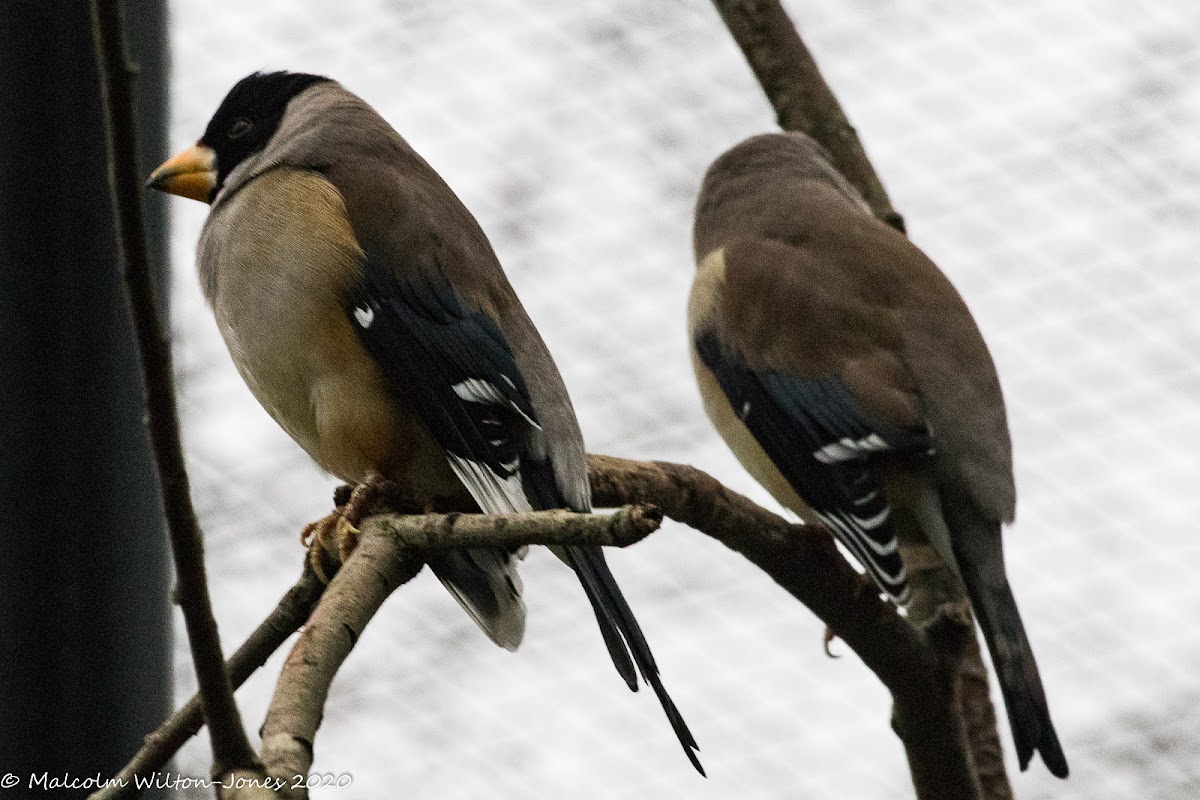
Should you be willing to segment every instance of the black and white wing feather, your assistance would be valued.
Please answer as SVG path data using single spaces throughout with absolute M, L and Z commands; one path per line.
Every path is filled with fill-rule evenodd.
M 487 513 L 519 513 L 537 509 L 569 508 L 550 461 L 552 449 L 537 418 L 526 382 L 500 329 L 485 313 L 468 309 L 438 270 L 404 282 L 368 263 L 364 283 L 352 298 L 348 311 L 366 348 L 425 423 L 446 454 L 453 469 L 480 507 Z M 576 570 L 596 615 L 605 643 L 621 677 L 636 691 L 638 672 L 652 687 L 692 765 L 704 774 L 696 755 L 697 743 L 663 685 L 649 645 L 598 547 L 569 546 L 562 548 L 565 561 Z
M 352 299 L 350 311 L 366 348 L 425 423 L 446 454 L 453 469 L 485 513 L 522 513 L 532 509 L 521 482 L 521 456 L 546 450 L 537 444 L 542 432 L 535 419 L 523 378 L 498 328 L 484 313 L 466 311 L 450 287 L 405 283 L 368 272 L 368 279 Z
M 723 345 L 711 329 L 698 337 L 695 344 L 701 360 L 713 374 L 735 412 L 791 486 L 865 568 L 884 593 L 900 604 L 908 599 L 908 587 L 883 482 L 872 462 L 872 456 L 887 450 L 929 452 L 932 444 L 928 428 L 906 429 L 872 420 L 861 408 L 843 382 L 835 377 L 805 379 L 774 370 L 751 370 Z
M 536 452 L 541 429 L 533 419 L 527 391 L 510 353 L 494 324 L 480 313 L 468 314 L 448 286 L 401 283 L 384 271 L 367 267 L 365 281 L 350 298 L 348 312 L 362 342 L 397 391 L 414 408 L 445 453 L 450 466 L 482 509 L 489 513 L 522 513 L 532 509 L 522 485 L 521 453 Z M 490 548 L 443 553 L 429 562 L 432 569 L 480 627 L 500 646 L 515 650 L 524 634 L 525 613 L 515 553 Z

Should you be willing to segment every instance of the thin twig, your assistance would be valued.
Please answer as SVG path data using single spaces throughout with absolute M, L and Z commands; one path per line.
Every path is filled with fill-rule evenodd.
M 420 550 L 466 549 L 483 547 L 514 548 L 526 545 L 561 545 L 626 547 L 641 541 L 660 526 L 664 514 L 651 504 L 625 505 L 611 514 L 583 514 L 561 509 L 502 515 L 465 514 L 381 515 L 370 518 L 381 533 L 392 537 L 405 547 Z
M 226 663 L 232 686 L 238 688 L 297 630 L 306 622 L 320 598 L 325 586 L 311 569 L 307 555 L 304 559 L 304 571 L 299 581 L 287 592 L 268 616 L 250 635 Z M 124 768 L 114 776 L 109 785 L 89 796 L 88 800 L 116 800 L 137 796 L 136 778 L 146 779 L 162 769 L 186 742 L 205 724 L 199 696 L 195 695 L 153 733 L 146 737 L 145 744 Z
M 140 352 L 150 432 L 177 573 L 179 603 L 183 612 L 214 753 L 214 774 L 221 775 L 236 768 L 254 768 L 258 763 L 242 726 L 222 657 L 219 636 L 208 593 L 200 533 L 191 501 L 180 441 L 169 343 L 164 333 L 147 251 L 141 202 L 142 184 L 138 169 L 133 93 L 134 68 L 129 63 L 125 47 L 119 0 L 93 0 L 92 8 L 95 45 L 100 68 L 111 188 L 124 266 L 123 274 Z

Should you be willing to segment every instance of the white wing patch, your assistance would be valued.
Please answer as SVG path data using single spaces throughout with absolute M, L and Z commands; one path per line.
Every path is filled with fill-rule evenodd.
M 368 305 L 358 306 L 353 308 L 353 316 L 360 327 L 365 330 L 371 327 L 375 318 L 375 310 Z
M 504 477 L 486 465 L 446 452 L 453 470 L 485 513 L 496 514 L 529 512 L 533 509 L 525 494 L 520 473 L 520 457 L 501 465 L 508 476 Z M 504 407 L 514 410 L 535 431 L 542 432 L 541 426 L 504 395 L 497 386 L 490 381 L 478 378 L 468 378 L 453 385 L 452 389 L 458 398 L 467 403 Z M 500 378 L 515 389 L 512 379 L 502 374 Z M 503 439 L 489 440 L 491 446 L 499 446 Z
M 498 475 L 487 466 L 447 452 L 448 459 L 452 469 L 484 512 L 490 514 L 525 513 L 533 510 L 523 490 L 520 472 L 515 470 L 516 462 L 512 464 L 514 471 L 509 477 L 505 478 Z
M 860 517 L 856 515 L 850 515 L 853 520 L 867 530 L 872 530 L 881 526 L 886 522 L 890 515 L 890 507 L 886 506 L 879 513 L 867 518 Z M 897 545 L 897 541 L 894 537 L 890 542 L 888 546 L 881 548 L 872 541 L 872 548 L 882 555 L 887 555 L 896 550 Z
M 835 536 L 867 571 L 882 590 L 900 604 L 906 603 L 910 594 L 910 588 L 907 584 L 907 573 L 902 563 L 897 574 L 891 575 L 877 559 L 871 556 L 872 551 L 882 557 L 895 552 L 899 543 L 894 539 L 882 546 L 856 528 L 855 524 L 843 515 L 837 513 L 831 514 L 818 512 L 818 516 L 829 528 Z
M 877 434 L 873 433 L 858 440 L 843 438 L 837 442 L 826 445 L 813 452 L 813 456 L 821 463 L 830 464 L 850 460 L 861 457 L 867 453 L 878 452 L 890 449 L 888 443 Z
M 532 427 L 541 430 L 540 426 L 514 403 L 506 399 L 497 387 L 489 381 L 473 378 L 468 378 L 456 384 L 451 388 L 462 401 L 489 405 L 506 406 L 514 410 Z M 511 386 L 513 381 L 504 375 L 500 376 Z

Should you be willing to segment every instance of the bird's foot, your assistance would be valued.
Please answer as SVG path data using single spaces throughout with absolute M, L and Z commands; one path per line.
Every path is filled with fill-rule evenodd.
M 832 659 L 840 658 L 841 656 L 832 652 L 830 646 L 838 637 L 835 631 L 830 627 L 826 625 L 823 637 L 823 649 L 826 656 Z
M 345 562 L 357 547 L 361 533 L 357 526 L 366 512 L 376 500 L 385 481 L 380 474 L 374 472 L 367 475 L 362 482 L 356 485 L 345 501 L 337 506 L 333 512 L 321 519 L 306 526 L 301 533 L 301 542 L 310 552 L 310 562 L 317 575 L 326 583 L 341 564 Z
M 830 646 L 839 636 L 832 628 L 827 625 L 823 635 L 823 649 L 827 657 L 832 658 L 839 658 L 841 657 L 831 651 Z M 877 586 L 870 576 L 864 573 L 858 576 L 859 584 L 856 591 L 863 592 L 870 592 L 878 594 Z

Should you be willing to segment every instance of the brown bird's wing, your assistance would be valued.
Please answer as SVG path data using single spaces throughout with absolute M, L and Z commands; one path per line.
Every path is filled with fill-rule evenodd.
M 354 169 L 332 164 L 321 170 L 345 197 L 349 218 L 365 255 L 364 278 L 347 305 L 365 348 L 416 411 L 445 452 L 455 472 L 484 512 L 499 513 L 555 508 L 590 509 L 583 441 L 561 378 L 549 354 L 508 283 L 482 230 L 436 173 L 398 138 L 396 148 L 386 160 L 359 162 Z M 662 683 L 651 649 L 607 564 L 600 546 L 563 547 L 564 558 L 575 570 L 590 601 L 615 668 L 631 689 L 637 690 L 637 673 L 652 687 L 692 765 L 703 774 L 695 740 Z
M 791 331 L 811 325 L 804 363 L 823 363 L 821 331 L 826 329 L 835 356 L 848 344 L 841 337 L 857 339 L 885 318 L 904 338 L 888 345 L 902 360 L 921 399 L 922 412 L 936 438 L 937 455 L 932 465 L 940 483 L 962 484 L 971 500 L 992 520 L 1012 521 L 1015 504 L 1011 448 L 1003 398 L 993 362 L 976 324 L 959 293 L 937 266 L 902 234 L 873 217 L 857 193 L 829 163 L 823 149 L 801 133 L 754 136 L 723 154 L 708 170 L 697 205 L 694 236 L 697 261 L 740 239 L 766 240 L 791 251 L 798 262 L 783 261 L 795 290 L 789 297 L 804 303 L 802 315 L 771 296 L 765 298 L 770 313 L 789 315 Z M 825 309 L 841 309 L 858 302 L 852 324 L 815 326 L 813 320 L 824 319 Z M 858 384 L 855 391 L 867 393 L 887 382 Z M 778 330 L 768 321 L 758 329 L 765 339 Z
M 874 307 L 845 289 L 845 278 L 801 249 L 780 242 L 740 237 L 707 259 L 698 280 L 708 285 L 693 296 L 708 294 L 708 301 L 693 310 L 693 343 L 700 361 L 711 372 L 735 413 L 796 493 L 864 566 L 884 591 L 901 603 L 907 598 L 907 583 L 890 517 L 891 510 L 875 456 L 887 450 L 919 454 L 931 451 L 931 439 L 911 377 L 899 354 L 901 340 L 890 311 Z
M 508 283 L 484 232 L 451 190 L 422 158 L 388 127 L 389 144 L 377 156 L 324 166 L 321 171 L 343 196 L 354 233 L 366 255 L 366 287 L 400 308 L 438 321 L 461 320 L 456 327 L 423 327 L 424 334 L 448 336 L 438 341 L 444 350 L 434 353 L 438 364 L 448 366 L 457 358 L 450 350 L 479 346 L 475 357 L 496 359 L 489 375 L 500 382 L 495 389 L 503 395 L 520 394 L 524 413 L 538 424 L 526 447 L 549 472 L 539 476 L 528 498 L 515 483 L 506 492 L 486 473 L 475 476 L 485 483 L 472 491 L 506 496 L 511 502 L 508 511 L 563 507 L 586 510 L 590 505 L 582 436 L 556 366 Z M 460 363 L 461 368 L 474 369 L 482 364 Z M 459 379 L 484 377 L 464 373 Z

